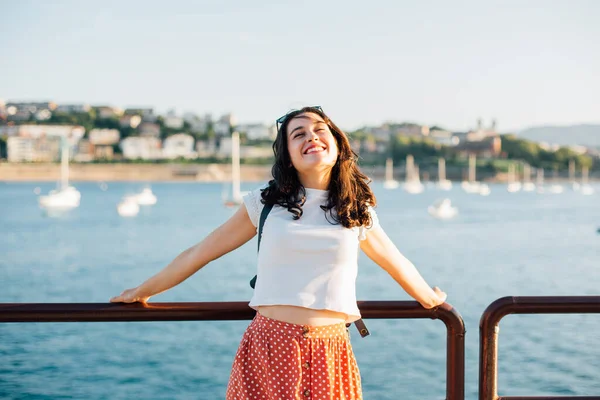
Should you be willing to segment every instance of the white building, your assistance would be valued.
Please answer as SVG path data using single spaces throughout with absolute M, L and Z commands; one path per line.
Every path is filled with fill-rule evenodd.
M 25 137 L 13 136 L 8 138 L 7 143 L 7 158 L 9 162 L 50 162 L 59 160 L 61 153 L 61 138 L 56 136 L 42 137 L 35 138 L 31 137 Z
M 269 126 L 264 124 L 258 123 L 253 124 L 242 124 L 237 126 L 236 129 L 238 132 L 245 133 L 247 138 L 251 140 L 264 139 L 274 139 L 276 135 L 276 128 L 273 126 Z
M 31 162 L 35 161 L 35 138 L 12 136 L 7 139 L 7 158 L 8 162 Z
M 129 159 L 137 159 L 152 160 L 161 158 L 161 143 L 158 138 L 150 137 L 132 137 L 134 136 L 123 139 L 120 144 L 124 158 Z
M 84 136 L 85 130 L 84 126 L 74 125 L 31 125 L 28 124 L 22 125 L 0 127 L 0 135 L 12 136 L 16 136 L 36 138 L 52 136 L 57 137 L 63 137 L 67 138 L 70 145 L 74 146 Z
M 181 157 L 186 158 L 196 158 L 197 154 L 194 150 L 194 138 L 190 135 L 180 133 L 169 136 L 165 139 L 163 143 L 163 158 L 173 159 Z

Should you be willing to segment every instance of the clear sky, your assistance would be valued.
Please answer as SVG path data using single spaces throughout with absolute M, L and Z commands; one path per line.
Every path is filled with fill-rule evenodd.
M 320 104 L 335 122 L 346 130 L 391 121 L 410 121 L 460 130 L 474 127 L 479 116 L 486 124 L 496 117 L 500 131 L 518 130 L 532 125 L 590 123 L 600 123 L 600 1 L 589 0 L 421 1 L 308 1 L 247 1 L 176 1 L 0 0 L 0 98 L 7 100 L 51 100 L 61 103 L 81 102 L 125 107 L 150 106 L 161 112 L 168 110 L 218 114 L 232 111 L 239 122 L 270 122 L 294 107 Z

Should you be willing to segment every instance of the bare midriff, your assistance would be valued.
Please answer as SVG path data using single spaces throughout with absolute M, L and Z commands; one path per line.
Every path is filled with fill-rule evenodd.
M 272 319 L 294 324 L 301 325 L 319 326 L 335 324 L 346 321 L 346 314 L 328 310 L 318 310 L 295 306 L 283 305 L 274 305 L 270 306 L 258 306 L 258 312 L 265 317 Z

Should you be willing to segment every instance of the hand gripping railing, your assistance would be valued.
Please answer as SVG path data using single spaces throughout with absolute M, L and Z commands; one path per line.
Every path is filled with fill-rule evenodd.
M 0 303 L 0 322 L 113 322 L 136 321 L 170 321 L 249 320 L 254 317 L 255 311 L 248 307 L 248 302 L 207 302 L 203 303 L 150 303 L 146 304 L 76 303 Z M 403 319 L 422 318 L 439 319 L 446 325 L 447 333 L 446 386 L 446 400 L 464 400 L 464 341 L 465 329 L 463 320 L 457 310 L 447 303 L 433 309 L 427 310 L 414 301 L 360 301 L 358 305 L 364 319 Z
M 552 396 L 548 397 L 498 396 L 497 392 L 498 356 L 498 342 L 499 322 L 505 316 L 511 314 L 563 314 L 600 313 L 600 296 L 582 296 L 578 297 L 568 296 L 553 296 L 551 297 L 503 297 L 490 304 L 482 315 L 480 322 L 479 389 L 479 400 L 524 400 L 577 399 L 600 400 L 600 396 L 576 397 L 570 396 L 566 397 Z

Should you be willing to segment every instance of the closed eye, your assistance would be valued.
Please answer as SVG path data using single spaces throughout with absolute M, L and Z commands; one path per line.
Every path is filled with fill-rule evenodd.
M 300 132 L 296 134 L 293 136 L 294 139 L 304 135 L 304 132 Z

